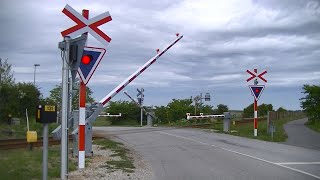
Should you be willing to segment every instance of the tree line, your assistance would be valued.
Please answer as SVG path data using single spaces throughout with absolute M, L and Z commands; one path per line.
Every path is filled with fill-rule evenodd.
M 38 87 L 31 83 L 21 82 L 16 82 L 13 76 L 12 65 L 8 63 L 8 60 L 0 59 L 0 119 L 2 122 L 6 120 L 9 115 L 13 117 L 24 117 L 26 107 L 30 113 L 35 112 L 36 104 L 54 104 L 59 106 L 61 103 L 61 85 L 56 85 L 50 92 L 49 97 L 44 98 Z M 187 112 L 193 114 L 194 116 L 195 108 L 197 109 L 197 116 L 201 112 L 205 114 L 223 114 L 223 112 L 227 112 L 229 109 L 227 105 L 221 104 L 217 105 L 217 109 L 210 105 L 196 104 L 196 106 L 192 103 L 192 99 L 186 99 L 173 99 L 165 106 L 155 106 L 154 109 L 155 114 L 159 121 L 163 122 L 176 121 L 185 118 Z M 302 90 L 302 93 L 306 96 L 300 99 L 301 103 L 301 107 L 312 122 L 320 122 L 320 85 L 303 85 Z M 119 119 L 130 119 L 140 121 L 140 109 L 135 103 L 127 101 L 120 101 L 109 102 L 105 111 L 113 114 L 117 114 L 121 112 L 124 115 Z M 274 111 L 272 104 L 262 104 L 258 106 L 259 116 L 265 116 L 268 111 Z M 253 117 L 253 104 L 251 104 L 243 109 L 243 117 Z M 79 90 L 74 90 L 72 103 L 74 108 L 77 109 L 78 105 Z M 91 89 L 87 87 L 87 103 L 93 103 L 94 101 Z M 288 111 L 281 107 L 276 110 L 282 112 Z
M 195 107 L 191 99 L 172 99 L 166 106 L 144 107 L 148 111 L 154 111 L 156 117 L 157 117 L 156 121 L 164 123 L 172 122 L 186 118 L 186 113 L 190 113 L 194 116 Z M 138 124 L 140 121 L 140 108 L 134 102 L 128 101 L 124 101 L 120 100 L 118 101 L 112 101 L 108 103 L 105 112 L 112 114 L 122 113 L 122 117 L 110 117 L 111 121 L 115 123 L 119 121 L 130 120 L 135 120 Z M 197 107 L 197 116 L 199 113 L 210 114 L 221 114 L 228 111 L 227 105 L 219 104 L 214 110 L 213 106 L 209 105 L 197 104 L 196 109 Z M 146 120 L 146 115 L 144 115 L 144 120 Z
M 8 59 L 0 59 L 0 122 L 6 122 L 10 123 L 10 117 L 25 117 L 25 109 L 28 109 L 29 115 L 35 114 L 37 104 L 51 104 L 60 106 L 61 102 L 61 85 L 56 85 L 50 92 L 49 97 L 44 98 L 41 92 L 39 87 L 32 83 L 28 82 L 16 82 L 14 78 L 12 69 L 12 65 L 8 63 Z M 73 107 L 78 107 L 79 95 L 79 90 L 75 90 L 73 100 Z M 87 86 L 87 102 L 92 103 L 95 101 L 92 97 L 92 91 Z

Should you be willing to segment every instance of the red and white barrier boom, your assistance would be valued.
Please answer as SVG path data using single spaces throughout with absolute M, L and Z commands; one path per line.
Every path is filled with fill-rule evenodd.
M 200 113 L 200 116 L 191 116 L 190 113 L 186 113 L 187 119 L 188 120 L 193 119 L 197 119 L 212 118 L 221 118 L 226 116 L 224 115 L 203 115 L 203 113 Z
M 120 113 L 117 115 L 113 115 L 109 113 L 105 114 L 100 114 L 99 117 L 121 117 L 122 114 Z
M 121 83 L 115 88 L 107 95 L 102 99 L 99 102 L 96 106 L 96 108 L 94 112 L 86 119 L 86 123 L 90 123 L 94 122 L 99 115 L 102 111 L 104 106 L 117 94 L 129 84 L 137 77 L 142 73 L 155 62 L 156 62 L 159 57 L 160 57 L 165 53 L 174 45 L 183 38 L 183 36 L 178 34 L 176 34 L 177 36 L 178 37 L 163 50 L 161 51 L 149 60 L 142 66 L 136 71 Z M 72 133 L 72 134 L 76 134 L 78 131 L 77 127 Z

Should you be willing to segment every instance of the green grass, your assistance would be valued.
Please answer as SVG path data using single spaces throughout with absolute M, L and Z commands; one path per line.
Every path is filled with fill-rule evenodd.
M 42 179 L 42 149 L 38 148 L 35 148 L 31 151 L 25 149 L 3 150 L 0 151 L 0 169 L 1 179 L 8 179 L 12 180 L 19 179 Z M 60 146 L 50 146 L 48 154 L 48 179 L 55 178 L 60 178 Z M 69 161 L 69 171 L 76 170 L 76 161 Z
M 102 166 L 104 166 L 114 170 L 115 169 L 120 169 L 124 171 L 129 173 L 133 172 L 135 168 L 133 162 L 133 158 L 132 158 L 128 156 L 129 150 L 123 147 L 123 144 L 118 142 L 113 141 L 109 139 L 97 139 L 99 140 L 94 140 L 94 144 L 96 144 L 101 145 L 103 149 L 109 149 L 113 151 L 114 153 L 114 154 L 110 156 L 116 157 L 114 156 L 118 156 L 122 159 L 118 161 L 110 160 L 105 163 L 107 164 Z
M 288 119 L 278 120 L 274 121 L 274 125 L 276 130 L 277 131 L 273 133 L 273 139 L 271 135 L 267 133 L 267 122 L 266 120 L 262 120 L 258 121 L 258 135 L 256 138 L 253 134 L 253 122 L 251 123 L 239 124 L 233 125 L 231 121 L 230 130 L 231 131 L 225 134 L 228 134 L 255 139 L 263 140 L 265 141 L 282 142 L 286 141 L 287 137 L 287 136 L 283 127 L 284 124 L 290 121 L 302 118 L 304 117 L 293 117 L 292 119 Z M 223 131 L 223 121 L 222 119 L 213 121 L 202 119 L 204 120 L 194 120 L 188 121 L 182 120 L 169 124 L 163 124 L 159 126 L 183 126 L 197 124 L 211 123 L 211 124 L 208 129 L 212 129 L 219 133 L 226 133 L 224 132 Z M 311 124 L 312 128 L 319 130 L 320 125 L 318 124 L 315 125 Z
M 125 126 L 134 127 L 138 127 L 140 126 L 140 122 L 139 124 L 136 120 L 122 120 L 111 122 L 111 120 L 109 118 L 105 117 L 99 117 L 96 119 L 97 120 L 93 122 L 93 126 Z
M 274 122 L 274 125 L 276 129 L 276 132 L 274 132 L 273 137 L 269 134 L 267 132 L 267 121 L 262 121 L 258 122 L 258 135 L 257 137 L 253 136 L 253 123 L 249 123 L 240 125 L 231 125 L 231 130 L 235 131 L 237 132 L 231 133 L 233 135 L 245 137 L 267 141 L 282 142 L 286 140 L 287 138 L 287 136 L 283 127 L 284 124 L 290 121 L 288 120 L 278 120 Z
M 26 120 L 23 118 L 21 118 L 20 125 L 9 125 L 5 123 L 0 123 L 0 139 L 17 138 L 26 138 L 26 134 L 27 130 Z M 35 119 L 30 118 L 29 121 L 30 131 L 37 131 L 37 135 L 38 137 L 42 136 L 43 128 L 43 124 L 35 122 Z M 51 123 L 53 124 L 49 124 L 49 133 L 53 131 L 58 125 L 57 123 Z M 9 133 L 10 131 L 11 133 L 11 134 Z
M 287 137 L 287 135 L 284 130 L 283 125 L 290 121 L 295 120 L 293 119 L 282 119 L 284 120 L 280 120 L 274 121 L 274 125 L 276 130 L 273 134 L 273 138 L 270 133 L 269 135 L 267 132 L 267 122 L 266 120 L 260 121 L 258 121 L 258 135 L 256 138 L 253 134 L 253 122 L 251 123 L 239 124 L 233 125 L 231 122 L 230 128 L 230 132 L 226 133 L 227 134 L 255 139 L 263 140 L 265 141 L 282 142 L 286 141 Z M 219 131 L 216 132 L 225 133 L 223 130 L 223 125 L 222 121 L 219 123 L 215 123 L 209 128 L 214 129 Z
M 109 120 L 105 117 L 99 117 L 96 119 L 97 120 L 93 122 L 93 126 L 110 126 L 111 125 L 111 121 Z
M 311 122 L 313 121 L 307 121 L 309 122 L 305 123 L 306 126 L 315 131 L 320 132 L 320 121 L 318 120 L 319 121 L 315 121 Z

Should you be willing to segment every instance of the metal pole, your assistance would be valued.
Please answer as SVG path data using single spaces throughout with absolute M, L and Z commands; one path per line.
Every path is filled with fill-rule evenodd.
M 79 128 L 78 135 L 78 148 L 79 152 L 78 157 L 78 168 L 80 169 L 85 168 L 85 125 L 86 111 L 85 107 L 86 97 L 86 86 L 81 80 L 80 84 L 79 95 L 79 125 L 78 130 Z
M 257 110 L 258 112 L 257 106 L 257 102 L 255 98 L 254 101 L 254 135 L 256 138 L 258 130 L 257 131 L 258 126 L 257 128 L 258 124 L 257 119 L 258 118 L 257 115 Z
M 195 100 L 195 114 L 194 114 L 196 117 L 196 110 L 197 102 L 195 98 L 194 102 Z
M 43 166 L 42 173 L 42 178 L 43 180 L 47 180 L 48 178 L 48 123 L 44 123 L 43 126 L 43 161 L 42 168 Z
M 34 64 L 34 80 L 33 84 L 35 85 L 36 73 L 36 67 L 41 65 L 39 64 Z
M 67 127 L 68 107 L 68 74 L 69 70 L 66 61 L 69 61 L 70 38 L 71 37 L 66 36 L 67 37 L 64 37 L 66 47 L 65 50 L 65 56 L 64 54 L 65 59 L 63 59 L 62 78 L 62 96 L 61 115 L 61 128 L 62 132 L 61 139 L 61 179 L 63 180 L 67 179 L 67 143 L 68 131 Z
M 140 111 L 141 117 L 141 126 L 143 126 L 142 122 L 143 120 L 143 111 L 141 107 L 141 113 Z
M 79 122 L 78 130 L 79 128 L 78 135 L 78 152 L 79 150 L 78 157 L 78 168 L 81 169 L 85 168 L 85 139 L 86 137 L 85 132 L 86 124 L 85 126 L 86 114 L 85 104 L 86 102 L 86 85 L 81 81 L 80 80 L 79 95 Z M 89 10 L 82 9 L 82 14 L 87 20 L 89 17 Z M 83 33 L 86 34 L 88 33 Z
M 270 131 L 270 111 L 268 111 L 267 116 L 267 132 L 269 135 Z
M 143 109 L 142 111 L 143 103 L 143 88 L 141 88 L 141 95 L 140 93 L 141 101 L 141 108 L 140 112 L 141 118 L 141 128 L 143 125 Z
M 33 84 L 35 85 L 35 79 L 36 69 L 36 65 L 34 65 L 34 80 Z
M 200 93 L 200 112 L 202 112 L 202 93 Z

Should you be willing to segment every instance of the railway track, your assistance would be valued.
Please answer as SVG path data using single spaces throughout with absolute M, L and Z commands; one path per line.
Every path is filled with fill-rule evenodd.
M 29 144 L 25 138 L 20 138 L 22 139 L 4 139 L 0 140 L 0 150 L 17 149 L 22 148 L 26 148 L 31 145 Z M 61 140 L 56 140 L 51 137 L 49 137 L 48 142 L 49 146 L 52 145 L 56 145 L 60 144 Z M 42 138 L 38 138 L 37 142 L 33 142 L 32 145 L 34 147 L 41 147 L 43 146 L 43 142 Z M 71 139 L 71 136 L 68 138 Z
M 31 145 L 29 144 L 25 138 L 22 138 L 18 139 L 1 139 L 0 142 L 0 150 L 18 149 L 25 148 L 29 148 L 27 147 Z M 52 138 L 54 137 L 49 137 L 48 140 L 48 144 L 49 146 L 54 145 L 59 145 L 61 142 L 61 140 L 57 140 Z M 32 145 L 34 147 L 42 147 L 43 145 L 43 141 L 42 137 L 39 137 L 37 141 L 38 142 L 33 142 Z M 69 138 L 70 141 L 72 141 L 72 135 L 70 135 Z M 93 139 L 99 139 L 102 137 L 93 137 Z

